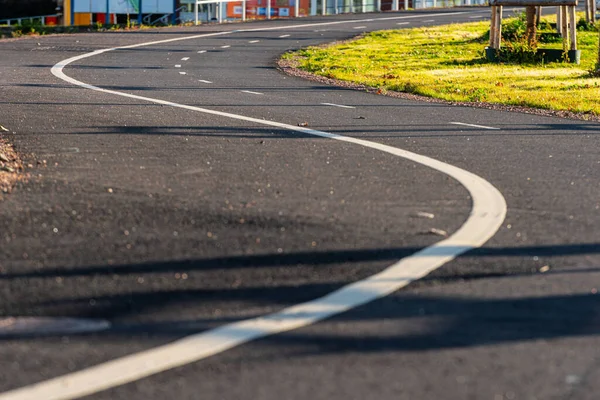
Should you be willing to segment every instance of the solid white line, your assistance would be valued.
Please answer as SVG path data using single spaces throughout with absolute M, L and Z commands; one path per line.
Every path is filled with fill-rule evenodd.
M 228 45 L 224 45 L 220 47 L 224 49 L 226 48 L 230 48 L 232 46 Z
M 357 26 L 352 29 L 363 29 L 367 27 L 365 26 Z
M 354 109 L 356 108 L 352 106 L 342 105 L 331 103 L 322 103 L 320 104 L 330 106 L 342 108 Z
M 500 130 L 500 128 L 494 127 L 484 126 L 480 125 L 472 124 L 457 122 L 450 122 L 450 124 L 457 125 L 472 127 L 485 129 L 492 130 Z
M 257 43 L 261 41 L 259 40 L 253 40 L 251 41 L 247 42 L 249 43 Z
M 264 93 L 257 92 L 253 91 L 246 90 L 242 90 L 241 92 L 251 94 L 260 95 L 264 95 Z
M 197 80 L 200 82 L 208 84 L 212 84 L 213 83 L 212 81 L 204 80 Z
M 181 59 L 182 61 L 186 61 L 190 59 L 190 57 L 185 57 Z
M 90 90 L 163 105 L 260 124 L 363 146 L 408 159 L 446 174 L 460 182 L 469 191 L 472 201 L 472 209 L 466 222 L 451 236 L 395 263 L 381 272 L 365 279 L 345 286 L 321 298 L 284 309 L 271 314 L 226 325 L 142 352 L 124 357 L 76 372 L 1 394 L 0 400 L 65 400 L 78 398 L 130 382 L 211 356 L 255 339 L 309 325 L 392 293 L 414 281 L 421 278 L 464 252 L 483 245 L 499 229 L 506 215 L 506 204 L 500 192 L 484 179 L 467 171 L 431 158 L 382 144 L 296 126 L 156 99 L 105 89 L 76 80 L 64 74 L 63 69 L 70 63 L 116 49 L 99 50 L 67 59 L 56 64 L 52 69 L 53 74 L 64 81 Z M 118 49 L 146 46 L 158 43 L 154 42 L 122 47 Z M 185 40 L 193 37 L 185 37 L 178 40 Z
M 196 53 L 200 54 L 206 53 L 206 50 L 201 50 Z
M 279 38 L 283 38 L 290 37 L 290 35 L 288 34 L 283 34 L 285 35 L 280 35 Z

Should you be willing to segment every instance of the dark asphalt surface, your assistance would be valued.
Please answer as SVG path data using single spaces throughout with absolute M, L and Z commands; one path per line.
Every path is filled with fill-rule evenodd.
M 168 107 L 75 87 L 52 76 L 50 68 L 61 60 L 98 49 L 220 31 L 281 26 L 280 30 L 241 32 L 106 53 L 77 62 L 64 69 L 70 77 L 104 88 L 295 125 L 306 121 L 310 128 L 371 140 L 413 151 L 468 170 L 490 181 L 506 198 L 509 212 L 502 228 L 483 248 L 467 253 L 393 295 L 313 326 L 254 342 L 210 358 L 88 397 L 92 399 L 436 399 L 595 399 L 600 388 L 600 242 L 600 124 L 588 122 L 403 100 L 319 84 L 282 74 L 274 65 L 278 56 L 287 50 L 349 38 L 362 31 L 396 28 L 399 21 L 415 26 L 473 20 L 472 16 L 489 14 L 487 8 L 386 14 L 382 17 L 407 15 L 410 19 L 285 28 L 291 25 L 376 18 L 380 15 L 349 15 L 190 28 L 68 35 L 0 42 L 0 124 L 14 132 L 6 136 L 33 166 L 30 179 L 0 203 L 0 316 L 68 316 L 110 320 L 114 328 L 98 334 L 0 338 L 0 391 L 10 390 L 163 344 L 228 322 L 259 315 L 323 295 L 347 283 L 370 275 L 441 238 L 427 233 L 432 227 L 452 233 L 466 220 L 472 206 L 466 189 L 440 172 L 374 150 L 211 115 Z M 457 122 L 501 128 L 492 130 L 449 124 Z M 434 213 L 434 219 L 416 217 L 417 212 Z M 355 109 L 328 107 L 321 103 L 348 105 Z

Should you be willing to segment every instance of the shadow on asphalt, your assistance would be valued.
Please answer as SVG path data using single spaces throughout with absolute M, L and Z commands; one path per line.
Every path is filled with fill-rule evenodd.
M 233 86 L 225 86 L 221 87 L 215 86 L 206 87 L 196 86 L 128 86 L 118 85 L 114 86 L 108 85 L 97 85 L 102 88 L 119 91 L 177 91 L 181 90 L 192 91 L 206 91 L 225 90 L 229 91 L 233 90 L 237 91 L 242 90 L 267 90 L 273 92 L 289 92 L 290 88 L 285 86 L 245 86 L 241 87 Z M 340 88 L 332 86 L 318 86 L 315 85 L 299 88 L 294 87 L 294 91 L 299 92 L 310 91 L 355 91 L 354 89 L 348 88 Z M 25 83 L 18 84 L 11 84 L 6 86 L 21 87 L 48 88 L 78 88 L 69 84 Z M 76 66 L 72 69 L 94 69 L 98 68 L 103 70 L 108 69 L 152 69 L 156 70 L 169 69 L 169 67 L 156 67 L 148 68 L 144 66 L 121 67 L 117 66 Z M 401 105 L 390 103 L 388 107 L 418 107 L 418 104 L 406 105 Z M 74 106 L 90 104 L 85 102 L 80 102 L 74 103 L 65 103 Z M 52 68 L 54 65 L 38 65 L 34 67 Z M 364 107 L 383 107 L 380 103 L 379 105 L 364 105 Z M 20 105 L 24 103 L 20 102 L 11 101 L 10 104 Z M 278 106 L 294 106 L 294 104 L 278 104 Z M 443 107 L 443 104 L 435 104 L 431 107 Z M 238 106 L 249 106 L 249 103 L 242 103 Z M 115 103 L 102 103 L 109 106 Z M 316 106 L 331 107 L 322 104 Z M 271 103 L 265 103 L 271 106 L 276 105 Z M 152 103 L 144 102 L 143 104 L 147 105 Z M 50 102 L 49 104 L 57 104 Z
M 47 268 L 38 271 L 23 273 L 8 273 L 0 274 L 0 280 L 23 278 L 50 278 L 59 277 L 143 274 L 162 272 L 267 267 L 291 266 L 296 265 L 324 265 L 342 263 L 355 263 L 369 261 L 387 261 L 392 262 L 413 254 L 422 249 L 417 247 L 413 248 L 403 248 L 371 249 L 303 252 L 280 254 L 249 255 L 165 262 L 103 266 L 80 267 L 75 269 Z M 585 244 L 511 247 L 486 247 L 473 249 L 457 258 L 482 257 L 530 257 L 534 256 L 542 257 L 584 255 L 589 254 L 600 254 L 600 243 L 589 243 Z M 495 276 L 506 276 L 506 274 L 480 274 L 476 275 L 462 275 L 454 277 L 444 278 L 444 280 L 464 280 L 490 277 Z M 457 254 L 457 247 L 441 246 L 436 248 L 436 254 L 441 256 Z M 596 272 L 600 269 L 587 269 L 574 270 L 556 270 L 548 273 L 553 274 L 583 272 Z M 429 279 L 425 277 L 421 281 Z
M 300 354 L 322 354 L 344 352 L 418 351 L 451 348 L 462 348 L 504 343 L 596 335 L 600 334 L 600 294 L 588 294 L 509 298 L 495 298 L 407 296 L 403 295 L 390 297 L 333 318 L 331 322 L 340 323 L 356 321 L 404 321 L 409 324 L 412 319 L 433 318 L 428 328 L 416 333 L 403 334 L 400 326 L 397 334 L 374 332 L 361 333 L 344 331 L 336 333 L 315 333 L 305 334 L 293 331 L 269 338 L 269 344 L 281 345 L 287 348 L 298 348 Z
M 444 124 L 434 125 L 394 125 L 366 124 L 370 121 L 366 120 L 365 125 L 338 125 L 335 130 L 330 127 L 310 124 L 303 118 L 298 118 L 285 122 L 291 125 L 295 125 L 307 122 L 306 128 L 319 130 L 338 135 L 371 139 L 399 138 L 422 139 L 430 138 L 497 137 L 509 136 L 516 137 L 536 137 L 559 136 L 563 137 L 580 136 L 586 136 L 598 134 L 600 130 L 592 125 L 581 127 L 574 125 L 566 126 L 532 126 L 506 127 L 499 133 L 493 133 L 476 128 L 462 127 L 458 128 L 453 125 Z M 100 126 L 86 127 L 87 131 L 64 134 L 69 136 L 76 135 L 120 135 L 187 136 L 226 138 L 259 139 L 269 139 L 302 138 L 319 139 L 319 137 L 283 129 L 272 127 L 257 126 L 253 127 L 219 126 L 204 125 L 200 126 Z M 201 104 L 200 107 L 237 107 L 243 109 L 247 107 L 275 107 L 268 104 L 259 104 L 249 105 L 245 104 L 207 105 Z M 114 106 L 121 106 L 134 107 L 139 105 L 133 104 L 121 104 L 115 103 Z M 293 105 L 281 106 L 277 107 L 288 107 L 297 109 L 303 105 Z M 85 103 L 79 105 L 84 106 L 104 105 L 104 104 Z M 350 119 L 363 120 L 357 112 L 357 117 L 349 117 Z M 53 131 L 48 133 L 56 136 L 61 134 Z M 68 105 L 64 103 L 52 103 L 56 105 Z M 32 102 L 27 104 L 37 105 L 41 103 Z M 443 132 L 435 134 L 428 134 L 428 132 Z M 139 107 L 148 107 L 140 103 Z
M 337 125 L 335 129 L 328 127 L 308 124 L 307 128 L 318 129 L 331 133 L 347 136 L 356 136 L 372 138 L 408 138 L 415 139 L 419 138 L 470 137 L 483 137 L 524 136 L 528 137 L 543 136 L 586 136 L 600 133 L 598 126 L 590 125 L 543 125 L 510 127 L 505 125 L 501 131 L 485 131 L 481 129 L 444 124 L 434 125 L 387 125 L 368 123 L 368 125 Z M 287 130 L 277 130 L 273 128 L 257 127 L 231 127 L 209 126 L 194 127 L 184 126 L 157 126 L 151 127 L 141 126 L 94 127 L 95 130 L 85 134 L 128 134 L 151 135 L 216 136 L 262 139 L 268 138 L 275 139 L 289 137 L 297 137 L 298 133 Z M 230 104 L 222 105 L 199 105 L 203 107 L 260 107 L 273 107 L 269 104 Z M 289 107 L 296 108 L 303 107 L 303 105 L 277 105 L 276 107 Z M 446 133 L 431 134 L 427 132 L 448 132 Z M 352 119 L 363 120 L 359 116 Z
M 435 318 L 434 329 L 425 329 L 424 333 L 405 335 L 401 329 L 393 335 L 378 332 L 323 334 L 292 332 L 279 335 L 269 339 L 269 343 L 288 347 L 309 345 L 310 352 L 322 353 L 348 351 L 414 351 L 443 348 L 466 347 L 515 341 L 547 339 L 600 334 L 600 295 L 596 293 L 531 297 L 492 298 L 449 296 L 413 295 L 402 291 L 335 317 L 329 320 L 337 323 L 384 320 L 410 323 L 417 318 Z M 296 285 L 237 287 L 206 289 L 148 289 L 142 292 L 130 292 L 107 296 L 68 298 L 36 304 L 37 309 L 57 309 L 71 317 L 116 319 L 170 307 L 183 308 L 211 302 L 234 303 L 284 307 L 291 303 L 305 302 L 325 295 L 343 286 L 343 282 Z M 73 270 L 51 269 L 21 274 L 2 274 L 1 279 L 90 277 L 106 275 L 110 276 L 133 274 L 137 276 L 158 272 L 191 272 L 195 270 L 286 266 L 305 264 L 318 265 L 379 260 L 396 260 L 420 250 L 416 248 L 401 248 L 257 255 L 130 265 L 86 267 Z M 117 323 L 109 330 L 83 336 L 96 336 L 117 340 L 138 335 L 173 338 L 204 331 L 239 319 L 229 316 L 193 320 L 144 323 Z M 470 251 L 460 257 L 530 256 L 534 255 L 553 256 L 591 254 L 600 254 L 600 243 L 570 245 L 483 248 Z M 429 276 L 420 281 L 452 282 L 485 279 L 513 279 L 524 276 L 549 278 L 572 274 L 599 273 L 600 268 L 580 268 L 556 269 L 543 273 L 482 273 L 450 277 Z M 34 339 L 43 335 L 0 336 L 0 340 Z M 440 253 L 454 250 L 442 247 Z M 245 315 L 243 319 L 254 317 Z M 51 336 L 61 336 L 59 332 Z
M 382 321 L 397 322 L 397 334 L 375 331 L 359 332 L 348 329 L 338 329 L 331 333 L 322 333 L 295 331 L 279 334 L 267 339 L 269 345 L 282 346 L 300 354 L 323 354 L 341 352 L 417 351 L 450 348 L 462 348 L 510 342 L 596 335 L 600 334 L 600 294 L 585 294 L 511 298 L 482 298 L 447 296 L 416 296 L 401 294 L 391 296 L 329 319 L 329 323 L 339 324 Z M 175 338 L 208 330 L 240 319 L 225 317 L 182 321 L 170 321 L 162 323 L 121 324 L 103 332 L 77 335 L 115 340 L 136 336 Z M 185 296 L 194 301 L 202 301 L 204 296 L 229 296 L 226 291 L 217 293 L 169 293 L 134 295 L 112 299 L 119 302 L 130 301 L 163 305 L 181 300 Z M 269 297 L 276 292 L 287 297 L 290 291 L 301 291 L 313 296 L 334 290 L 335 285 L 305 285 L 301 287 L 260 288 L 238 291 L 235 296 L 242 298 L 259 294 Z M 431 317 L 429 328 L 417 333 L 406 334 L 402 326 Z M 3 336 L 0 340 L 34 339 L 40 336 Z M 53 336 L 63 336 L 58 332 Z

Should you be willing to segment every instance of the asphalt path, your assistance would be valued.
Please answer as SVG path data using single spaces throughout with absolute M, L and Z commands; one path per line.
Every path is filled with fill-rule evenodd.
M 455 233 L 468 219 L 472 209 L 471 195 L 463 185 L 441 172 L 385 152 L 261 123 L 265 120 L 365 140 L 411 151 L 469 171 L 493 184 L 505 198 L 509 209 L 501 228 L 484 246 L 460 256 L 425 277 L 386 297 L 310 326 L 254 341 L 196 362 L 89 395 L 89 399 L 281 399 L 430 399 L 593 399 L 600 388 L 600 300 L 599 296 L 600 148 L 598 123 L 398 99 L 287 77 L 274 64 L 284 51 L 350 38 L 361 32 L 486 19 L 488 9 L 465 9 L 335 16 L 157 30 L 66 35 L 0 42 L 0 123 L 12 132 L 8 137 L 25 158 L 31 178 L 0 203 L 0 311 L 4 317 L 31 316 L 87 318 L 111 322 L 111 329 L 85 334 L 12 335 L 0 338 L 0 391 L 10 391 L 170 343 L 184 337 L 308 301 L 365 278 L 445 238 L 433 232 Z M 63 72 L 73 79 L 134 98 L 79 87 L 52 76 L 51 67 L 65 59 L 102 49 L 195 36 L 199 37 L 101 53 L 70 63 Z M 209 113 L 146 101 L 140 97 L 216 111 Z M 250 117 L 257 121 L 228 118 L 225 113 Z

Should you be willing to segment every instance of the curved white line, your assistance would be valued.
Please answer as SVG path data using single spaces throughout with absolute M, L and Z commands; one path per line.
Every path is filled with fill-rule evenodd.
M 451 236 L 393 264 L 381 272 L 362 280 L 345 286 L 323 297 L 284 309 L 268 315 L 225 325 L 199 334 L 192 335 L 169 344 L 117 359 L 73 373 L 1 394 L 0 400 L 59 400 L 74 399 L 127 383 L 208 357 L 256 339 L 306 326 L 393 293 L 413 281 L 421 278 L 464 252 L 481 246 L 499 229 L 506 215 L 506 203 L 500 192 L 486 180 L 470 172 L 434 159 L 387 145 L 291 125 L 202 108 L 105 89 L 84 83 L 64 74 L 63 69 L 72 62 L 110 51 L 222 34 L 216 33 L 140 44 L 96 51 L 67 59 L 56 64 L 52 69 L 53 74 L 63 80 L 86 89 L 179 108 L 265 125 L 316 136 L 355 144 L 378 150 L 416 162 L 451 176 L 462 184 L 470 192 L 473 204 L 471 213 L 465 223 Z M 266 30 L 292 28 L 296 25 Z

